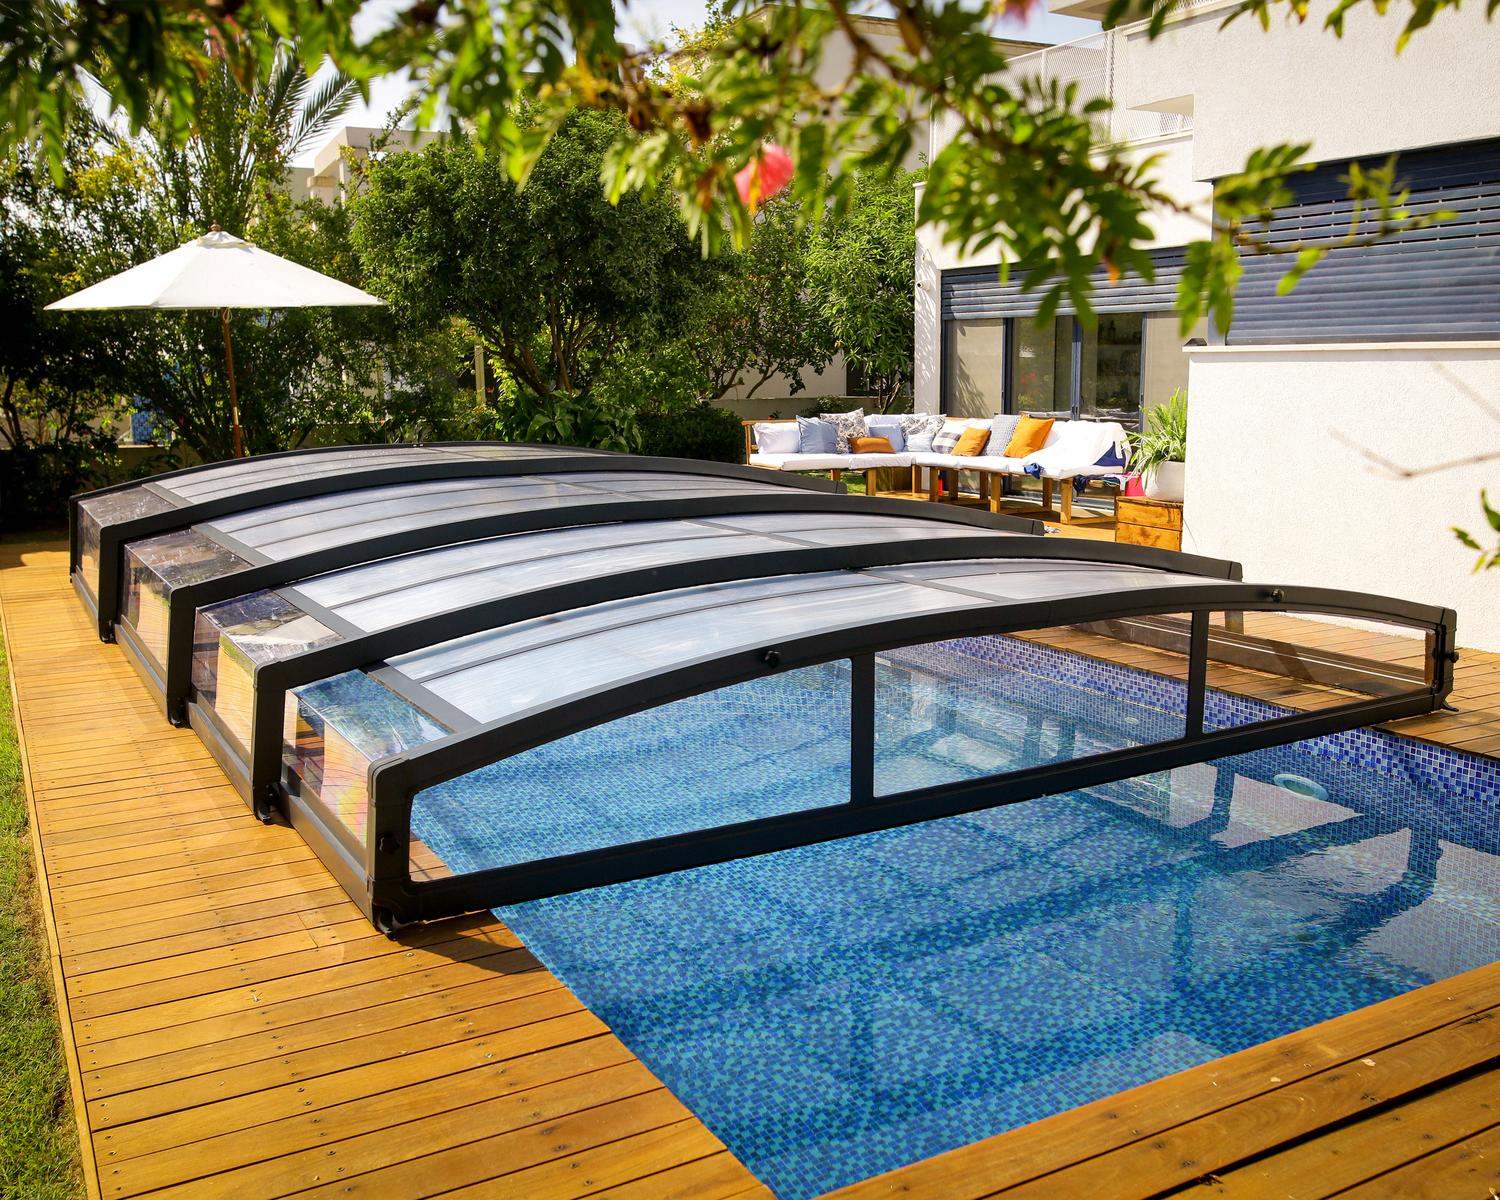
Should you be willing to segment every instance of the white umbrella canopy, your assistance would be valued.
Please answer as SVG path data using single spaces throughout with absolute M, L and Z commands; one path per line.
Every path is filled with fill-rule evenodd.
M 330 306 L 381 306 L 384 302 L 359 289 L 261 249 L 226 232 L 214 231 L 160 256 L 48 305 L 48 310 L 67 311 L 128 309 L 161 309 L 286 308 Z
M 385 302 L 359 289 L 261 249 L 214 226 L 213 231 L 178 248 L 46 306 L 48 311 L 85 311 L 135 309 L 215 309 L 220 311 L 229 377 L 232 433 L 236 458 L 243 456 L 228 314 L 230 308 L 269 309 L 274 308 L 380 306 Z

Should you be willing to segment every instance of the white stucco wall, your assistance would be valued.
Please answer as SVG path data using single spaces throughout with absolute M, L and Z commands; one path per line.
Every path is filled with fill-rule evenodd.
M 1321 28 L 1332 0 L 1313 0 L 1306 23 L 1295 23 L 1284 10 L 1275 11 L 1269 31 L 1247 16 L 1220 28 L 1230 5 L 1195 9 L 1153 41 L 1140 31 L 1118 33 L 1115 82 L 1117 107 L 1142 107 L 1190 94 L 1196 133 L 1193 149 L 1195 177 L 1206 180 L 1241 168 L 1254 148 L 1289 141 L 1311 141 L 1314 162 L 1492 137 L 1500 133 L 1500 20 L 1486 21 L 1482 4 L 1441 11 L 1397 56 L 1394 43 L 1410 10 L 1396 7 L 1384 18 L 1366 4 L 1350 9 L 1341 39 Z
M 1460 646 L 1500 651 L 1500 577 L 1471 574 L 1473 555 L 1455 542 L 1449 527 L 1458 523 L 1479 535 L 1485 527 L 1477 496 L 1482 486 L 1500 494 L 1500 459 L 1400 479 L 1370 464 L 1361 449 L 1417 471 L 1500 449 L 1500 342 L 1483 344 L 1190 349 L 1190 414 L 1184 549 L 1242 561 L 1247 580 L 1335 587 L 1390 595 L 1456 609 Z

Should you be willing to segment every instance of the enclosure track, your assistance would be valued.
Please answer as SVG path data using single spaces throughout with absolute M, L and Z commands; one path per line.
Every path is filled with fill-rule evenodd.
M 41 888 L 88 1193 L 111 1200 L 130 1197 L 521 1196 L 528 1200 L 770 1197 L 766 1189 L 503 924 L 488 915 L 442 924 L 391 941 L 375 932 L 292 829 L 255 823 L 193 732 L 167 727 L 119 649 L 101 644 L 68 584 L 62 541 L 0 543 L 0 596 Z

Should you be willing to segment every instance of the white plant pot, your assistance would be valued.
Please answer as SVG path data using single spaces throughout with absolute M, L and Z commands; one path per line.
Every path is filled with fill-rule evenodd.
M 1153 499 L 1167 501 L 1181 502 L 1184 497 L 1185 464 L 1177 461 L 1167 461 L 1161 463 L 1143 479 L 1143 487 L 1146 497 Z

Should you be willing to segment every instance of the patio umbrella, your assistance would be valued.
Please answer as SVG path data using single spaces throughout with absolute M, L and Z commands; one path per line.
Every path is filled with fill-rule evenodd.
M 261 309 L 336 306 L 376 306 L 384 302 L 356 288 L 258 248 L 214 225 L 211 232 L 182 246 L 48 305 L 48 311 L 143 309 L 217 309 L 220 313 L 229 383 L 231 428 L 235 458 L 243 456 L 229 318 L 230 308 Z

